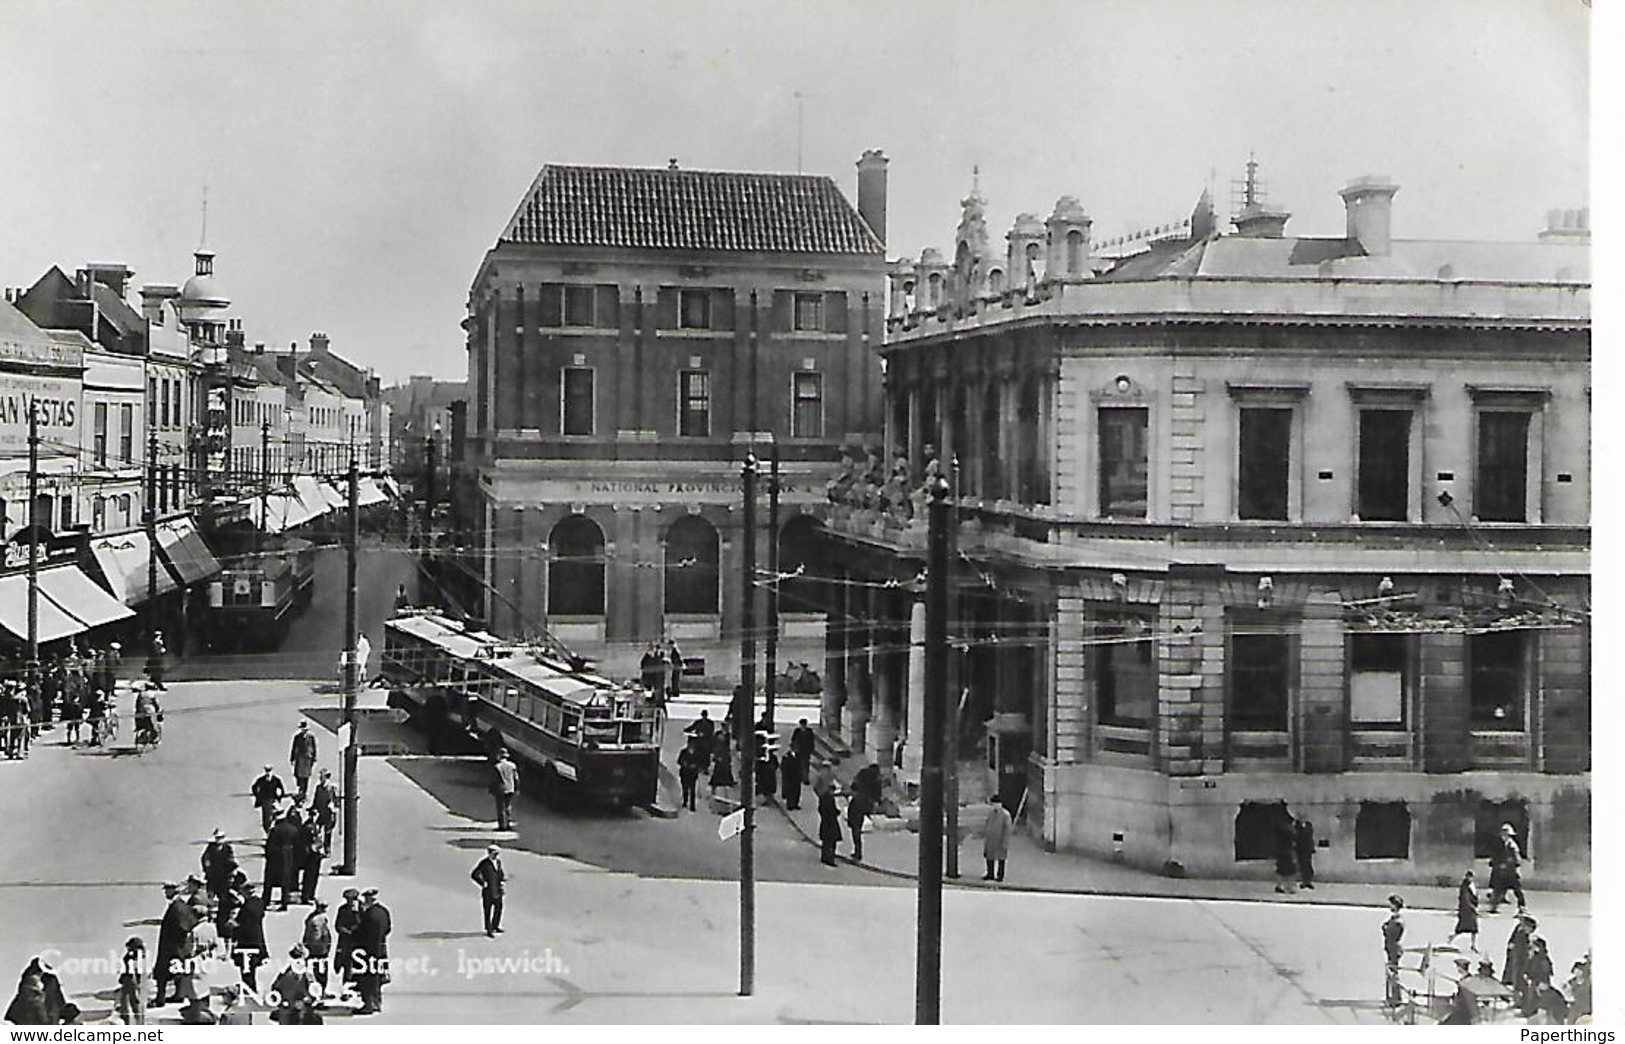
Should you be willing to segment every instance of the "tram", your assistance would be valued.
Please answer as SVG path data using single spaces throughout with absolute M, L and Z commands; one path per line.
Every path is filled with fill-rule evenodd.
M 213 645 L 222 648 L 274 648 L 284 640 L 294 618 L 308 606 L 313 598 L 317 551 L 312 543 L 298 538 L 281 536 L 264 538 L 269 546 L 222 557 L 222 572 L 209 584 L 208 595 L 211 612 L 207 625 Z
M 489 754 L 501 747 L 538 772 L 542 795 L 552 802 L 571 797 L 622 805 L 653 803 L 658 787 L 659 753 L 656 712 L 641 692 L 575 667 L 547 650 L 507 642 L 431 611 L 409 610 L 386 623 L 382 671 L 390 690 L 390 703 L 405 710 L 433 735 L 447 731 L 474 737 Z

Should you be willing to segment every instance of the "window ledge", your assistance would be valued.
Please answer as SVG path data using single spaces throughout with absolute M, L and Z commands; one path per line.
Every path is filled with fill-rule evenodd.
M 717 330 L 677 328 L 675 329 L 658 329 L 653 332 L 657 339 L 691 339 L 714 340 L 733 340 L 737 332 L 729 330 Z

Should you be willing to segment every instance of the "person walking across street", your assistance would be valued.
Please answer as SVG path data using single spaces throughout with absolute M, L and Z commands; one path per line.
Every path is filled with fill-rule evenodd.
M 512 831 L 512 808 L 518 785 L 518 775 L 517 768 L 506 749 L 501 749 L 493 766 L 490 789 L 496 804 L 497 829 L 501 831 Z
M 362 892 L 362 907 L 355 934 L 355 947 L 351 957 L 355 970 L 358 989 L 362 998 L 362 1006 L 355 1012 L 359 1015 L 374 1014 L 382 1010 L 382 992 L 388 973 L 388 953 L 387 940 L 393 926 L 389 910 L 378 899 L 378 889 L 370 888 Z
M 1299 818 L 1294 822 L 1293 844 L 1297 867 L 1297 881 L 1301 888 L 1314 890 L 1314 860 L 1316 841 L 1313 823 L 1308 818 Z
M 1519 912 L 1524 912 L 1527 907 L 1521 883 L 1521 869 L 1522 855 L 1514 827 L 1511 823 L 1504 823 L 1501 827 L 1495 850 L 1490 861 L 1490 881 L 1487 913 L 1496 914 L 1509 889 L 1516 899 Z
M 1458 889 L 1457 919 L 1452 933 L 1448 941 L 1453 943 L 1457 936 L 1465 934 L 1469 936 L 1471 950 L 1477 953 L 1477 942 L 1479 927 L 1479 898 L 1474 878 L 1474 871 L 1469 867 L 1464 873 Z
M 984 858 L 986 869 L 983 880 L 1003 883 L 1010 839 L 1013 828 L 1013 819 L 997 794 L 990 799 L 989 811 L 984 822 Z
M 474 868 L 470 875 L 471 879 L 480 886 L 485 934 L 491 938 L 502 931 L 501 922 L 505 892 L 505 871 L 501 862 L 499 845 L 489 845 L 486 854 Z
M 1405 928 L 1402 912 L 1405 904 L 1401 896 L 1394 894 L 1388 900 L 1390 912 L 1382 927 L 1382 933 L 1385 957 L 1386 1003 L 1391 1007 L 1402 1004 L 1403 996 L 1398 977 L 1400 961 L 1403 952 L 1402 944 Z
M 836 857 L 836 849 L 842 837 L 840 822 L 840 816 L 833 789 L 825 789 L 817 794 L 819 822 L 819 835 L 822 863 L 827 866 L 839 866 Z
M 165 682 L 167 647 L 161 630 L 155 630 L 153 633 L 146 666 L 147 674 L 153 686 L 161 691 L 168 691 Z
M 263 830 L 268 834 L 275 820 L 278 804 L 286 793 L 285 787 L 271 765 L 265 765 L 261 776 L 255 779 L 251 787 L 251 792 L 255 807 L 260 810 Z
M 691 734 L 677 758 L 678 776 L 681 789 L 681 807 L 692 811 L 696 810 L 696 800 L 697 782 L 705 761 L 698 737 Z
M 337 822 L 337 792 L 331 781 L 331 770 L 323 768 L 319 770 L 318 781 L 312 792 L 310 808 L 315 815 L 322 830 L 322 848 L 324 852 L 331 852 L 331 837 Z
M 307 721 L 301 720 L 293 737 L 290 752 L 290 762 L 296 783 L 296 800 L 303 802 L 307 795 L 310 779 L 318 757 L 317 739 L 310 731 Z

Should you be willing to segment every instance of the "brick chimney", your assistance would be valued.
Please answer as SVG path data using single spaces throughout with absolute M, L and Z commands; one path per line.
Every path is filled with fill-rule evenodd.
M 140 287 L 141 309 L 144 317 L 155 325 L 164 325 L 164 303 L 177 301 L 180 295 L 179 287 L 169 284 L 148 284 Z
M 856 165 L 858 170 L 857 207 L 860 214 L 883 245 L 886 241 L 887 168 L 889 161 L 880 149 L 872 149 L 864 152 Z
M 108 287 L 123 300 L 130 280 L 135 273 L 125 265 L 120 263 L 90 263 L 85 266 L 85 270 L 93 281 L 98 282 Z
M 225 333 L 225 342 L 228 347 L 241 349 L 244 345 L 245 339 L 240 318 L 233 318 L 228 321 L 228 327 Z
M 329 345 L 329 336 L 324 332 L 313 332 L 309 338 L 310 351 L 313 356 L 322 357 L 328 355 Z
M 1391 237 L 1391 202 L 1400 187 L 1384 175 L 1367 175 L 1352 180 L 1339 194 L 1345 202 L 1347 221 L 1347 240 L 1358 243 L 1367 256 L 1386 256 L 1390 253 Z

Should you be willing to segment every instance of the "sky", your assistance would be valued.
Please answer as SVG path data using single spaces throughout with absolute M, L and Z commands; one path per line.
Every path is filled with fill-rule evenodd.
M 1062 193 L 1081 199 L 1100 239 L 1186 217 L 1206 184 L 1223 210 L 1250 154 L 1256 155 L 1271 203 L 1293 212 L 1288 234 L 1341 235 L 1340 188 L 1356 175 L 1386 173 L 1401 185 L 1392 216 L 1396 238 L 1532 239 L 1550 208 L 1588 204 L 1589 8 L 1582 0 L 994 0 L 720 0 L 716 2 L 331 0 L 222 3 L 214 0 L 0 0 L 0 283 L 27 287 L 49 267 L 124 261 L 142 282 L 184 282 L 205 229 L 219 278 L 249 339 L 280 348 L 324 330 L 336 351 L 396 381 L 416 372 L 458 378 L 465 370 L 461 321 L 474 272 L 544 162 L 694 168 L 824 173 L 855 198 L 855 160 L 868 147 L 890 156 L 888 253 L 895 257 L 948 246 L 976 167 L 995 243 L 1022 210 L 1046 216 Z

